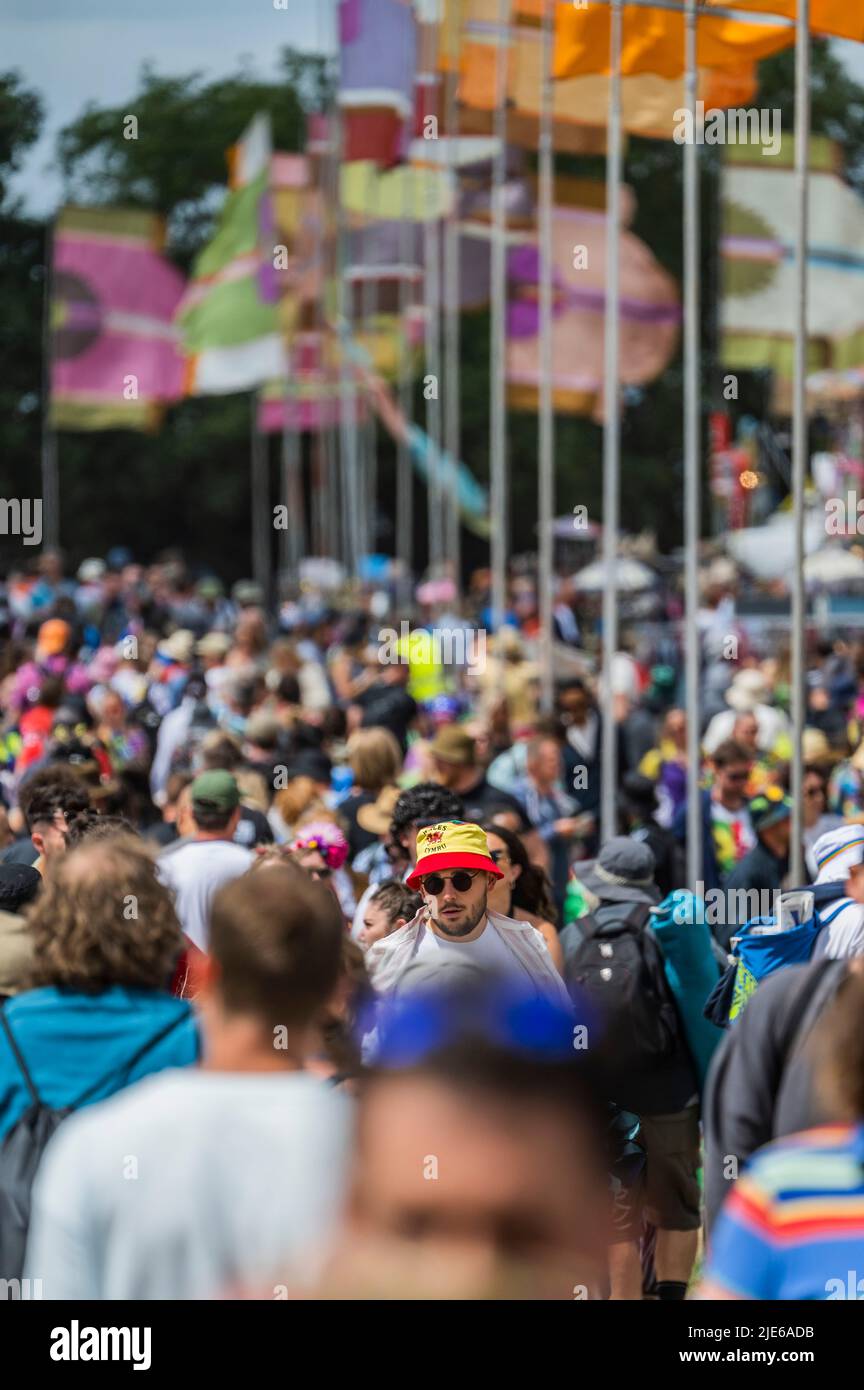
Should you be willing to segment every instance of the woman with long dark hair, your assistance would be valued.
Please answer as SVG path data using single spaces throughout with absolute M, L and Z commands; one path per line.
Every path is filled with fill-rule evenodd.
M 489 824 L 484 827 L 491 857 L 502 871 L 503 877 L 495 882 L 489 893 L 488 903 L 490 910 L 515 919 L 529 922 L 541 932 L 558 972 L 563 974 L 563 955 L 555 923 L 557 914 L 548 877 L 541 867 L 531 862 L 521 837 L 501 825 Z

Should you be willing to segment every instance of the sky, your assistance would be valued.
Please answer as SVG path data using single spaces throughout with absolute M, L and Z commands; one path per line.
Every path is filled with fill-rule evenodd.
M 11 186 L 34 217 L 52 213 L 61 200 L 61 181 L 52 166 L 57 131 L 81 113 L 88 101 L 109 105 L 119 104 L 136 90 L 141 64 L 149 60 L 164 76 L 201 69 L 210 79 L 235 72 L 242 58 L 248 58 L 263 80 L 277 76 L 278 51 L 286 45 L 305 51 L 334 51 L 336 0 L 0 0 L 0 70 L 14 69 L 42 96 L 47 113 L 42 136 Z M 850 70 L 864 86 L 864 45 L 838 42 L 837 50 Z
M 0 70 L 18 70 L 26 86 L 39 92 L 46 108 L 42 137 L 31 149 L 12 187 L 32 215 L 41 216 L 53 212 L 62 198 L 59 174 L 51 169 L 57 132 L 81 113 L 89 100 L 99 105 L 116 105 L 135 92 L 141 65 L 148 60 L 164 75 L 200 70 L 213 79 L 236 71 L 241 58 L 250 58 L 255 71 L 265 80 L 276 77 L 279 50 L 287 45 L 305 51 L 334 51 L 334 0 L 277 0 L 284 8 L 275 9 L 274 0 L 0 0 Z

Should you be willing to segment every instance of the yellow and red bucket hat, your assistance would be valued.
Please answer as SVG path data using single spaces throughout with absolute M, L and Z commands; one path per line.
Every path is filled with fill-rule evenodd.
M 419 830 L 417 838 L 417 863 L 407 881 L 408 886 L 414 889 L 418 888 L 423 877 L 443 870 L 464 868 L 484 871 L 503 878 L 503 873 L 490 856 L 486 834 L 479 825 L 460 821 L 446 821 Z

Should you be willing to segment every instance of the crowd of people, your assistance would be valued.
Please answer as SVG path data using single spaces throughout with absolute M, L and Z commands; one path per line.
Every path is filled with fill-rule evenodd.
M 782 652 L 760 650 L 736 620 L 733 585 L 706 582 L 702 613 L 701 882 L 686 882 L 687 734 L 682 655 L 673 634 L 626 627 L 612 670 L 599 670 L 590 618 L 564 583 L 556 606 L 554 707 L 541 700 L 536 597 L 523 579 L 513 585 L 505 623 L 489 631 L 489 574 L 476 574 L 462 603 L 446 583 L 422 586 L 396 645 L 382 621 L 402 620 L 385 593 L 330 595 L 307 588 L 271 612 L 256 584 L 194 574 L 176 553 L 144 567 L 119 548 L 68 573 L 58 551 L 5 581 L 0 617 L 0 1282 L 12 1298 L 26 1285 L 53 1299 L 382 1297 L 654 1299 L 839 1297 L 864 1245 L 864 644 L 818 638 L 809 649 L 803 818 L 806 882 L 791 881 L 789 679 Z M 599 826 L 601 746 L 612 728 L 619 769 L 618 825 Z

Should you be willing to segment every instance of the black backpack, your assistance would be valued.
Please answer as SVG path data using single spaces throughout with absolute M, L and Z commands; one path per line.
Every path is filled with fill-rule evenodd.
M 677 1012 L 666 982 L 662 952 L 653 934 L 646 925 L 650 912 L 649 906 L 638 903 L 625 912 L 624 906 L 605 904 L 594 914 L 568 926 L 562 934 L 565 957 L 565 979 L 572 993 L 587 995 L 598 1007 L 603 1020 L 603 1035 L 600 1046 L 607 1063 L 616 1072 L 645 1072 L 674 1053 L 681 1035 Z
M 0 1280 L 19 1281 L 22 1275 L 30 1217 L 32 1185 L 45 1148 L 61 1123 L 84 1104 L 106 1082 L 104 1076 L 85 1091 L 75 1104 L 61 1109 L 51 1109 L 42 1102 L 8 1023 L 4 1010 L 0 1008 L 0 1022 L 27 1088 L 32 1103 L 8 1133 L 0 1146 Z M 126 1067 L 127 1078 L 144 1055 L 171 1033 L 189 1015 L 182 1010 L 162 1029 L 137 1050 Z

